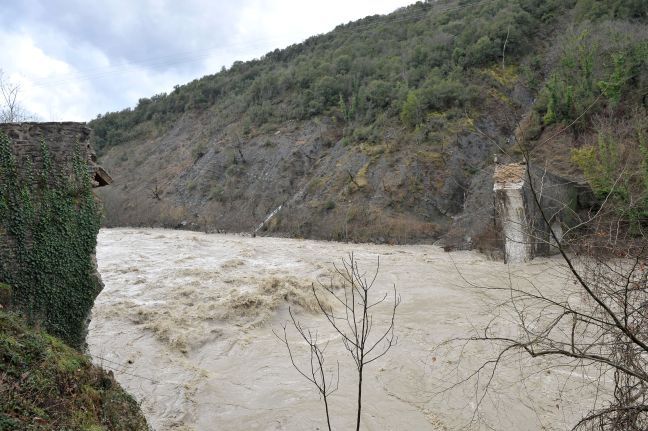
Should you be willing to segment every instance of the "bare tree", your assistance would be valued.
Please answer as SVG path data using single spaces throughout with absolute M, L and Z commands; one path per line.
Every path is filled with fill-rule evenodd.
M 502 53 L 502 69 L 504 72 L 505 68 L 505 57 L 506 49 L 508 42 L 510 34 L 510 24 L 507 29 L 507 33 L 505 41 L 503 46 Z
M 485 327 L 476 329 L 471 336 L 446 341 L 442 347 L 458 346 L 462 349 L 474 344 L 494 347 L 494 357 L 478 365 L 444 390 L 470 382 L 474 383 L 476 404 L 474 419 L 479 417 L 479 410 L 487 396 L 492 392 L 492 382 L 498 368 L 525 356 L 541 361 L 527 370 L 530 375 L 539 369 L 563 368 L 568 370 L 567 375 L 595 375 L 588 384 L 595 396 L 592 406 L 573 425 L 573 430 L 622 430 L 635 431 L 648 429 L 648 241 L 646 237 L 646 218 L 641 215 L 647 201 L 645 183 L 642 187 L 632 168 L 635 157 L 619 164 L 611 183 L 612 187 L 600 200 L 598 206 L 583 214 L 573 214 L 577 221 L 571 226 L 564 226 L 564 235 L 556 232 L 551 221 L 553 215 L 543 203 L 543 178 L 531 173 L 533 154 L 522 140 L 519 144 L 526 164 L 526 179 L 534 205 L 550 235 L 548 243 L 561 257 L 567 287 L 556 289 L 525 279 L 516 281 L 511 277 L 501 286 L 487 286 L 464 279 L 471 288 L 493 291 L 499 299 L 490 311 L 491 319 Z M 647 158 L 636 166 L 637 170 L 646 169 Z M 628 201 L 622 205 L 618 198 L 619 194 Z M 633 184 L 638 185 L 638 189 L 628 189 Z M 644 139 L 641 130 L 637 139 Z M 534 236 L 533 241 L 541 240 L 540 236 Z
M 162 200 L 161 196 L 162 192 L 163 191 L 159 188 L 157 179 L 156 178 L 153 185 L 148 188 L 148 193 L 150 198 L 154 200 L 160 201 Z
M 26 111 L 22 107 L 19 102 L 19 97 L 20 86 L 11 82 L 5 75 L 3 71 L 0 68 L 0 94 L 1 98 L 0 115 L 0 122 L 19 122 L 28 120 L 30 117 Z
M 388 292 L 376 299 L 371 295 L 380 267 L 379 258 L 374 272 L 370 274 L 361 271 L 353 254 L 349 254 L 348 259 L 343 259 L 341 267 L 334 266 L 335 272 L 342 284 L 339 288 L 332 279 L 329 284 L 320 284 L 320 290 L 314 284 L 310 287 L 319 309 L 335 332 L 340 336 L 345 349 L 353 360 L 357 374 L 356 431 L 360 429 L 361 420 L 363 379 L 366 367 L 386 354 L 398 342 L 394 332 L 396 311 L 400 303 L 400 297 L 393 285 L 393 303 Z M 328 343 L 323 345 L 319 342 L 317 333 L 304 328 L 290 311 L 291 323 L 310 350 L 310 369 L 304 372 L 295 362 L 292 349 L 287 337 L 287 326 L 283 327 L 283 336 L 276 335 L 286 345 L 292 364 L 303 376 L 316 386 L 324 401 L 328 427 L 331 429 L 328 405 L 328 396 L 338 388 L 339 376 L 339 363 L 336 375 L 327 379 L 324 368 L 324 356 Z M 389 319 L 385 329 L 374 335 L 374 308 L 384 303 L 389 303 Z M 334 306 L 329 306 L 323 294 L 332 299 Z M 341 312 L 336 312 L 336 308 L 342 308 Z
M 645 220 L 633 220 L 626 208 L 620 212 L 613 202 L 614 189 L 610 191 L 598 211 L 582 220 L 577 231 L 569 231 L 572 235 L 564 240 L 551 228 L 549 217 L 541 204 L 539 185 L 534 183 L 527 168 L 530 189 L 539 212 L 549 228 L 553 246 L 557 248 L 581 296 L 581 301 L 556 301 L 541 295 L 522 295 L 521 299 L 536 306 L 542 305 L 544 318 L 541 325 L 522 325 L 526 341 L 518 340 L 508 346 L 523 349 L 533 357 L 558 356 L 577 360 L 580 366 L 596 366 L 605 368 L 604 374 L 613 376 L 612 396 L 605 407 L 593 409 L 575 425 L 575 429 L 625 430 L 648 430 L 648 244 L 643 230 Z M 551 310 L 552 319 L 546 319 L 546 310 Z M 620 171 L 618 181 L 624 175 Z
M 299 373 L 316 387 L 322 398 L 325 408 L 325 414 L 329 431 L 331 430 L 330 412 L 329 410 L 328 397 L 338 389 L 339 385 L 339 361 L 337 364 L 337 371 L 329 376 L 325 367 L 325 351 L 328 345 L 328 342 L 322 345 L 319 340 L 318 332 L 304 328 L 300 322 L 296 320 L 291 308 L 289 308 L 289 314 L 291 319 L 291 323 L 307 346 L 310 353 L 309 365 L 305 372 L 300 368 L 295 361 L 293 350 L 288 340 L 287 329 L 287 324 L 282 326 L 283 332 L 283 336 L 275 334 L 287 348 L 291 363 Z

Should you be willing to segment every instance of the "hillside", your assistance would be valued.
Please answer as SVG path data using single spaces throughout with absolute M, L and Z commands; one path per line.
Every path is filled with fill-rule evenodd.
M 601 179 L 629 159 L 648 160 L 644 146 L 648 80 L 648 3 L 641 0 L 452 0 L 418 3 L 385 16 L 368 17 L 249 62 L 236 62 L 231 68 L 177 87 L 171 93 L 140 100 L 135 108 L 100 116 L 91 122 L 101 162 L 116 180 L 113 186 L 101 192 L 106 208 L 107 226 L 183 226 L 204 230 L 253 231 L 266 220 L 259 232 L 326 239 L 389 242 L 431 241 L 441 237 L 453 247 L 479 247 L 487 243 L 492 214 L 492 161 L 520 159 L 518 140 L 533 150 L 532 157 L 559 174 L 596 183 L 604 191 Z M 613 150 L 620 154 L 617 165 L 601 171 L 601 135 L 624 144 Z M 647 186 L 640 177 L 629 180 L 641 194 Z M 548 139 L 568 125 L 572 126 L 554 139 Z
M 16 315 L 0 310 L 0 430 L 77 430 L 98 431 L 103 430 L 144 431 L 149 430 L 146 421 L 133 398 L 122 390 L 112 375 L 92 365 L 88 357 L 84 356 L 57 339 L 43 332 L 31 329 Z

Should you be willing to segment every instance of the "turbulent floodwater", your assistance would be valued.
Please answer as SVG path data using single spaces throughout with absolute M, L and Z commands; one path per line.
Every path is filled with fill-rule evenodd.
M 140 401 L 150 424 L 157 430 L 324 430 L 323 407 L 314 388 L 292 368 L 285 349 L 273 334 L 287 318 L 288 304 L 295 308 L 303 325 L 317 329 L 331 341 L 326 353 L 330 364 L 339 360 L 341 371 L 339 390 L 330 398 L 334 429 L 350 429 L 354 419 L 354 384 L 351 359 L 346 356 L 341 341 L 328 331 L 325 320 L 312 311 L 316 307 L 309 293 L 310 283 L 329 280 L 333 265 L 353 251 L 363 268 L 371 269 L 380 256 L 380 271 L 375 287 L 379 296 L 396 286 L 402 299 L 396 319 L 398 344 L 385 356 L 366 369 L 363 422 L 365 430 L 456 430 L 472 423 L 475 429 L 490 427 L 503 430 L 570 429 L 583 393 L 577 388 L 589 377 L 551 371 L 532 373 L 518 362 L 501 364 L 491 384 L 492 392 L 482 400 L 476 396 L 473 382 L 445 390 L 496 353 L 487 346 L 468 347 L 465 351 L 434 348 L 445 340 L 470 334 L 490 319 L 490 305 L 499 301 L 492 291 L 470 288 L 468 282 L 498 287 L 521 275 L 543 287 L 560 290 L 567 281 L 557 268 L 558 260 L 538 260 L 531 264 L 507 266 L 472 252 L 446 253 L 434 246 L 363 245 L 275 238 L 259 238 L 152 229 L 110 229 L 100 231 L 97 256 L 105 288 L 96 301 L 88 339 L 90 353 L 97 363 L 113 371 L 120 383 Z M 387 309 L 376 309 L 376 328 L 388 318 Z M 307 357 L 296 351 L 300 360 Z

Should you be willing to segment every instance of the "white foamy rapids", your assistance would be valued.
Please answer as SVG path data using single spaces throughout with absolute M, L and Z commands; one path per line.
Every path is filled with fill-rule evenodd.
M 561 289 L 566 280 L 555 268 L 558 260 L 545 260 L 508 267 L 471 252 L 447 254 L 435 246 L 363 245 L 148 229 L 112 229 L 100 231 L 97 257 L 105 288 L 96 301 L 88 339 L 89 351 L 96 362 L 113 371 L 119 382 L 139 400 L 151 425 L 157 430 L 300 430 L 325 429 L 323 407 L 315 389 L 293 369 L 284 347 L 273 334 L 286 319 L 289 305 L 307 327 L 318 328 L 321 338 L 331 340 L 326 353 L 329 364 L 341 363 L 340 389 L 330 398 L 334 429 L 351 429 L 355 417 L 353 365 L 341 342 L 328 329 L 327 323 L 318 313 L 310 289 L 314 281 L 327 280 L 333 265 L 353 251 L 361 266 L 370 270 L 380 255 L 380 273 L 376 283 L 377 296 L 390 292 L 395 283 L 402 300 L 396 319 L 397 344 L 388 355 L 366 368 L 363 430 L 459 430 L 473 419 L 475 403 L 474 386 L 463 386 L 448 392 L 438 393 L 452 379 L 493 356 L 493 349 L 485 345 L 467 350 L 459 363 L 457 354 L 433 352 L 433 347 L 447 338 L 464 336 L 490 319 L 487 304 L 497 299 L 495 292 L 468 288 L 459 271 L 483 285 L 501 285 L 510 273 L 524 275 L 540 285 Z M 588 376 L 575 377 L 558 373 L 536 373 L 521 379 L 524 371 L 518 362 L 502 364 L 492 383 L 495 393 L 483 402 L 480 416 L 497 430 L 569 429 L 584 397 L 569 391 Z M 376 309 L 375 324 L 377 328 L 389 318 L 387 309 Z M 298 360 L 308 358 L 297 349 Z

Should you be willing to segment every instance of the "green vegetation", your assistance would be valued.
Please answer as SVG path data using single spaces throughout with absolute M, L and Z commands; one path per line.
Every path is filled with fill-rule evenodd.
M 613 129 L 610 125 L 602 126 L 597 136 L 598 140 L 596 145 L 589 145 L 573 150 L 572 159 L 581 169 L 597 197 L 601 200 L 607 199 L 612 202 L 618 213 L 637 227 L 639 222 L 645 224 L 648 219 L 648 117 L 639 113 L 620 128 Z
M 29 329 L 20 317 L 0 310 L 0 431 L 19 430 L 33 431 L 46 430 L 77 431 L 105 431 L 109 430 L 146 431 L 148 427 L 137 403 L 121 389 L 112 376 L 92 365 L 88 357 L 80 354 L 57 339 L 43 332 Z
M 324 209 L 328 211 L 335 209 L 336 205 L 336 204 L 334 201 L 330 200 L 324 204 Z
M 43 324 L 45 329 L 77 348 L 84 344 L 86 318 L 100 289 L 91 257 L 94 253 L 100 219 L 85 161 L 77 153 L 68 170 L 55 171 L 46 143 L 41 144 L 42 168 L 25 165 L 18 166 L 11 149 L 11 143 L 6 136 L 0 134 L 0 241 L 10 247 L 0 247 L 0 281 L 12 286 L 12 304 L 14 308 L 23 312 L 30 322 Z
M 326 115 L 334 116 L 354 128 L 373 125 L 382 114 L 390 121 L 401 121 L 412 128 L 427 121 L 427 112 L 435 110 L 462 110 L 479 103 L 485 84 L 476 70 L 501 61 L 505 39 L 507 61 L 514 62 L 534 47 L 535 36 L 554 21 L 566 7 L 574 6 L 575 1 L 553 0 L 494 0 L 486 2 L 441 1 L 436 3 L 418 3 L 386 16 L 373 16 L 337 28 L 331 33 L 310 38 L 303 43 L 269 53 L 258 61 L 237 62 L 229 69 L 174 88 L 173 92 L 142 99 L 135 108 L 100 116 L 90 124 L 96 132 L 96 148 L 101 152 L 114 145 L 163 132 L 185 113 L 208 110 L 221 128 L 238 121 L 243 135 L 265 125 Z
M 588 22 L 580 25 L 573 33 L 567 35 L 562 42 L 562 55 L 546 86 L 541 92 L 536 111 L 542 116 L 544 124 L 576 122 L 577 130 L 585 130 L 590 124 L 590 119 L 597 114 L 606 111 L 610 112 L 619 108 L 622 98 L 628 104 L 640 104 L 642 93 L 648 86 L 648 34 L 645 29 L 645 25 L 635 25 L 626 22 L 613 24 L 609 22 L 593 23 Z
M 0 283 L 0 309 L 9 307 L 11 304 L 12 290 L 10 286 L 6 284 L 2 283 Z
M 582 20 L 594 20 L 606 18 L 609 19 L 645 19 L 648 14 L 648 4 L 643 0 L 580 0 L 576 6 L 576 13 L 578 18 Z
M 481 208 L 493 204 L 475 181 L 496 160 L 521 159 L 523 155 L 512 136 L 523 136 L 535 159 L 560 176 L 597 182 L 593 160 L 601 160 L 601 155 L 571 158 L 573 148 L 597 148 L 603 122 L 614 129 L 645 113 L 648 106 L 648 2 L 638 0 L 441 0 L 420 2 L 385 16 L 371 16 L 252 61 L 234 63 L 231 68 L 177 87 L 172 92 L 141 100 L 135 108 L 103 115 L 90 123 L 96 133 L 96 147 L 107 165 L 133 186 L 123 192 L 100 191 L 107 203 L 108 225 L 175 225 L 182 220 L 159 216 L 137 194 L 138 186 L 163 173 L 175 187 L 165 195 L 169 213 L 198 214 L 209 229 L 246 230 L 259 224 L 266 213 L 287 200 L 294 206 L 289 215 L 268 226 L 269 232 L 323 238 L 364 240 L 412 238 L 425 241 L 459 227 L 468 201 Z M 621 167 L 632 153 L 640 160 L 640 146 L 625 132 L 608 136 L 619 147 Z M 384 218 L 370 233 L 359 219 L 346 217 L 351 206 L 365 207 Z M 633 174 L 626 193 L 641 220 L 639 177 Z M 118 163 L 123 156 L 142 155 L 139 163 Z M 403 218 L 410 220 L 392 228 L 392 221 Z M 336 202 L 336 207 L 321 211 L 326 202 Z M 456 238 L 472 238 L 474 233 L 456 234 Z M 618 197 L 617 206 L 627 202 Z

